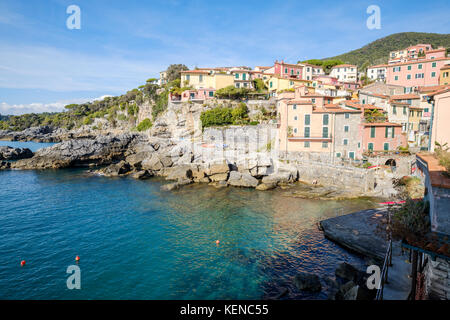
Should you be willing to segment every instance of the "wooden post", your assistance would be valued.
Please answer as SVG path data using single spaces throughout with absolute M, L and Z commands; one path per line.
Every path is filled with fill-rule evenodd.
M 416 295 L 417 277 L 417 269 L 418 255 L 417 251 L 414 250 L 412 254 L 413 255 L 412 260 L 412 267 L 411 276 L 412 280 L 411 287 L 411 292 L 410 296 L 411 300 L 415 300 Z

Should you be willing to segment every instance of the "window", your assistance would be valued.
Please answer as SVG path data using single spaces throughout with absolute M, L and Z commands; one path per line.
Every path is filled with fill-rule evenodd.
M 345 119 L 349 119 L 349 113 L 345 113 Z
M 328 148 L 328 142 L 324 142 L 326 141 L 322 142 L 322 148 Z
M 368 150 L 373 151 L 374 150 L 373 143 L 368 143 Z
M 429 112 L 429 108 L 424 108 L 424 112 L 427 112 L 425 113 Z
M 370 136 L 371 138 L 375 138 L 375 130 L 376 128 L 375 127 L 371 127 L 371 131 Z
M 310 142 L 309 141 L 305 141 L 304 143 L 304 147 L 307 148 L 311 147 L 310 146 Z
M 343 145 L 347 146 L 348 144 L 348 139 L 344 139 L 343 141 Z
M 411 75 L 407 75 L 407 80 L 410 80 L 411 79 Z
M 309 138 L 310 136 L 310 127 L 305 127 L 304 130 L 305 130 L 304 133 L 304 137 Z
M 336 152 L 336 157 L 339 158 L 341 157 L 341 153 L 339 151 L 337 154 Z
M 324 138 L 328 138 L 328 127 L 323 127 L 322 137 Z
M 245 80 L 246 80 L 246 74 L 244 74 L 246 73 L 242 74 L 242 79 Z
M 422 69 L 422 64 L 419 64 L 418 67 L 419 70 Z
M 199 75 L 199 82 L 203 82 L 203 75 Z
M 316 99 L 314 98 L 312 98 L 312 103 L 315 103 L 316 101 Z
M 403 110 L 403 115 L 406 115 L 407 113 L 407 109 L 404 105 Z
M 323 117 L 323 125 L 328 125 L 329 120 L 329 116 L 328 114 L 324 114 Z
M 186 75 L 186 80 L 189 81 L 190 81 L 190 75 Z
M 436 67 L 436 62 L 433 62 L 432 65 L 433 68 Z
M 354 160 L 355 156 L 354 152 L 349 152 L 349 156 L 352 160 L 353 158 Z
M 434 73 L 433 71 L 431 74 L 431 77 L 435 77 L 436 75 L 435 71 Z
M 389 143 L 384 143 L 384 149 L 383 147 L 384 151 L 388 151 L 389 149 Z
M 296 133 L 298 132 L 297 128 L 294 128 L 293 132 L 294 130 L 294 133 Z
M 395 80 L 397 81 L 398 80 L 398 76 L 395 76 L 394 79 Z
M 294 120 L 297 120 L 299 118 L 296 116 L 294 116 Z
M 287 74 L 288 72 L 288 68 L 285 68 L 285 72 L 283 72 Z
M 214 96 L 214 92 L 212 91 L 210 91 L 209 94 L 210 97 L 213 97 Z
M 309 114 L 305 114 L 305 125 L 310 125 L 310 115 Z
M 273 84 L 274 83 L 270 82 L 270 88 L 272 88 Z
M 344 132 L 348 132 L 349 130 L 349 126 L 345 125 L 347 126 L 344 126 Z
M 397 113 L 396 107 L 394 104 L 393 109 L 393 114 L 396 115 Z
M 236 83 L 236 88 L 240 88 L 240 83 Z
M 295 74 L 294 73 L 294 71 L 295 70 L 291 69 L 291 75 Z
M 358 142 L 358 150 L 361 146 L 361 144 L 362 143 Z
M 297 109 L 297 105 L 295 103 L 293 106 L 293 110 L 296 110 Z
M 411 70 L 411 65 L 409 65 L 407 69 L 407 70 Z
M 239 74 L 237 72 L 235 75 L 236 80 L 237 79 L 239 79 Z

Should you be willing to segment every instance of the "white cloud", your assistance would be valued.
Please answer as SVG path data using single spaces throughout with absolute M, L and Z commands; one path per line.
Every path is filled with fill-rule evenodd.
M 69 104 L 76 103 L 78 104 L 96 100 L 101 100 L 108 96 L 105 95 L 101 97 L 92 99 L 84 99 L 64 100 L 51 103 L 39 103 L 39 102 L 27 104 L 9 104 L 5 102 L 0 103 L 0 114 L 5 115 L 19 115 L 29 113 L 57 112 L 63 111 L 65 106 Z

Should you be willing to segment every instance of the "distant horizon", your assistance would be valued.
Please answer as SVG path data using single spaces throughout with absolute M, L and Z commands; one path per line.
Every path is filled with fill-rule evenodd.
M 144 83 L 147 78 L 159 78 L 159 73 L 172 64 L 182 63 L 191 69 L 201 67 L 245 65 L 250 66 L 271 66 L 276 59 L 292 63 L 312 59 L 323 59 L 356 50 L 376 40 L 393 34 L 405 32 L 418 32 L 448 34 L 450 23 L 446 17 L 450 4 L 446 1 L 439 1 L 417 12 L 415 4 L 420 5 L 420 1 L 410 1 L 406 8 L 401 1 L 378 1 L 381 12 L 381 29 L 369 30 L 366 25 L 368 6 L 373 4 L 369 1 L 336 3 L 332 1 L 324 1 L 320 3 L 307 3 L 303 1 L 266 2 L 250 1 L 243 3 L 237 1 L 217 2 L 169 0 L 158 0 L 150 2 L 132 1 L 121 3 L 55 0 L 44 3 L 23 1 L 8 2 L 0 0 L 0 114 L 7 115 L 61 111 L 66 104 L 86 102 L 105 95 L 120 95 Z M 81 25 L 79 30 L 71 30 L 66 27 L 66 21 L 70 15 L 65 10 L 72 4 L 79 6 L 81 13 Z

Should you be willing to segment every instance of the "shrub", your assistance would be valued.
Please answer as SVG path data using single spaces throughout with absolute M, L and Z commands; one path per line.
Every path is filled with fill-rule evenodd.
M 244 98 L 248 97 L 249 89 L 243 88 L 236 88 L 235 86 L 231 85 L 224 88 L 217 90 L 215 94 L 217 98 L 228 99 L 237 99 Z
M 233 120 L 238 120 L 246 118 L 248 115 L 248 109 L 246 104 L 242 102 L 241 102 L 238 107 L 234 108 L 232 111 Z
M 423 201 L 416 201 L 408 198 L 405 203 L 398 208 L 394 208 L 390 209 L 391 215 L 391 225 L 392 235 L 394 239 L 417 238 L 421 238 L 430 231 L 429 208 L 428 202 Z
M 215 108 L 211 110 L 201 112 L 200 118 L 202 123 L 202 127 L 218 126 L 232 124 L 233 122 L 232 108 L 228 108 L 218 107 L 220 108 Z
M 447 175 L 450 175 L 450 153 L 446 143 L 442 145 L 437 142 L 435 142 L 436 146 L 435 150 L 435 154 L 439 161 L 439 164 L 445 167 Z
M 259 121 L 251 121 L 250 120 L 249 125 L 258 125 L 259 123 Z
M 150 119 L 148 118 L 146 118 L 138 124 L 137 129 L 139 131 L 145 131 L 151 128 L 152 127 L 152 123 Z

